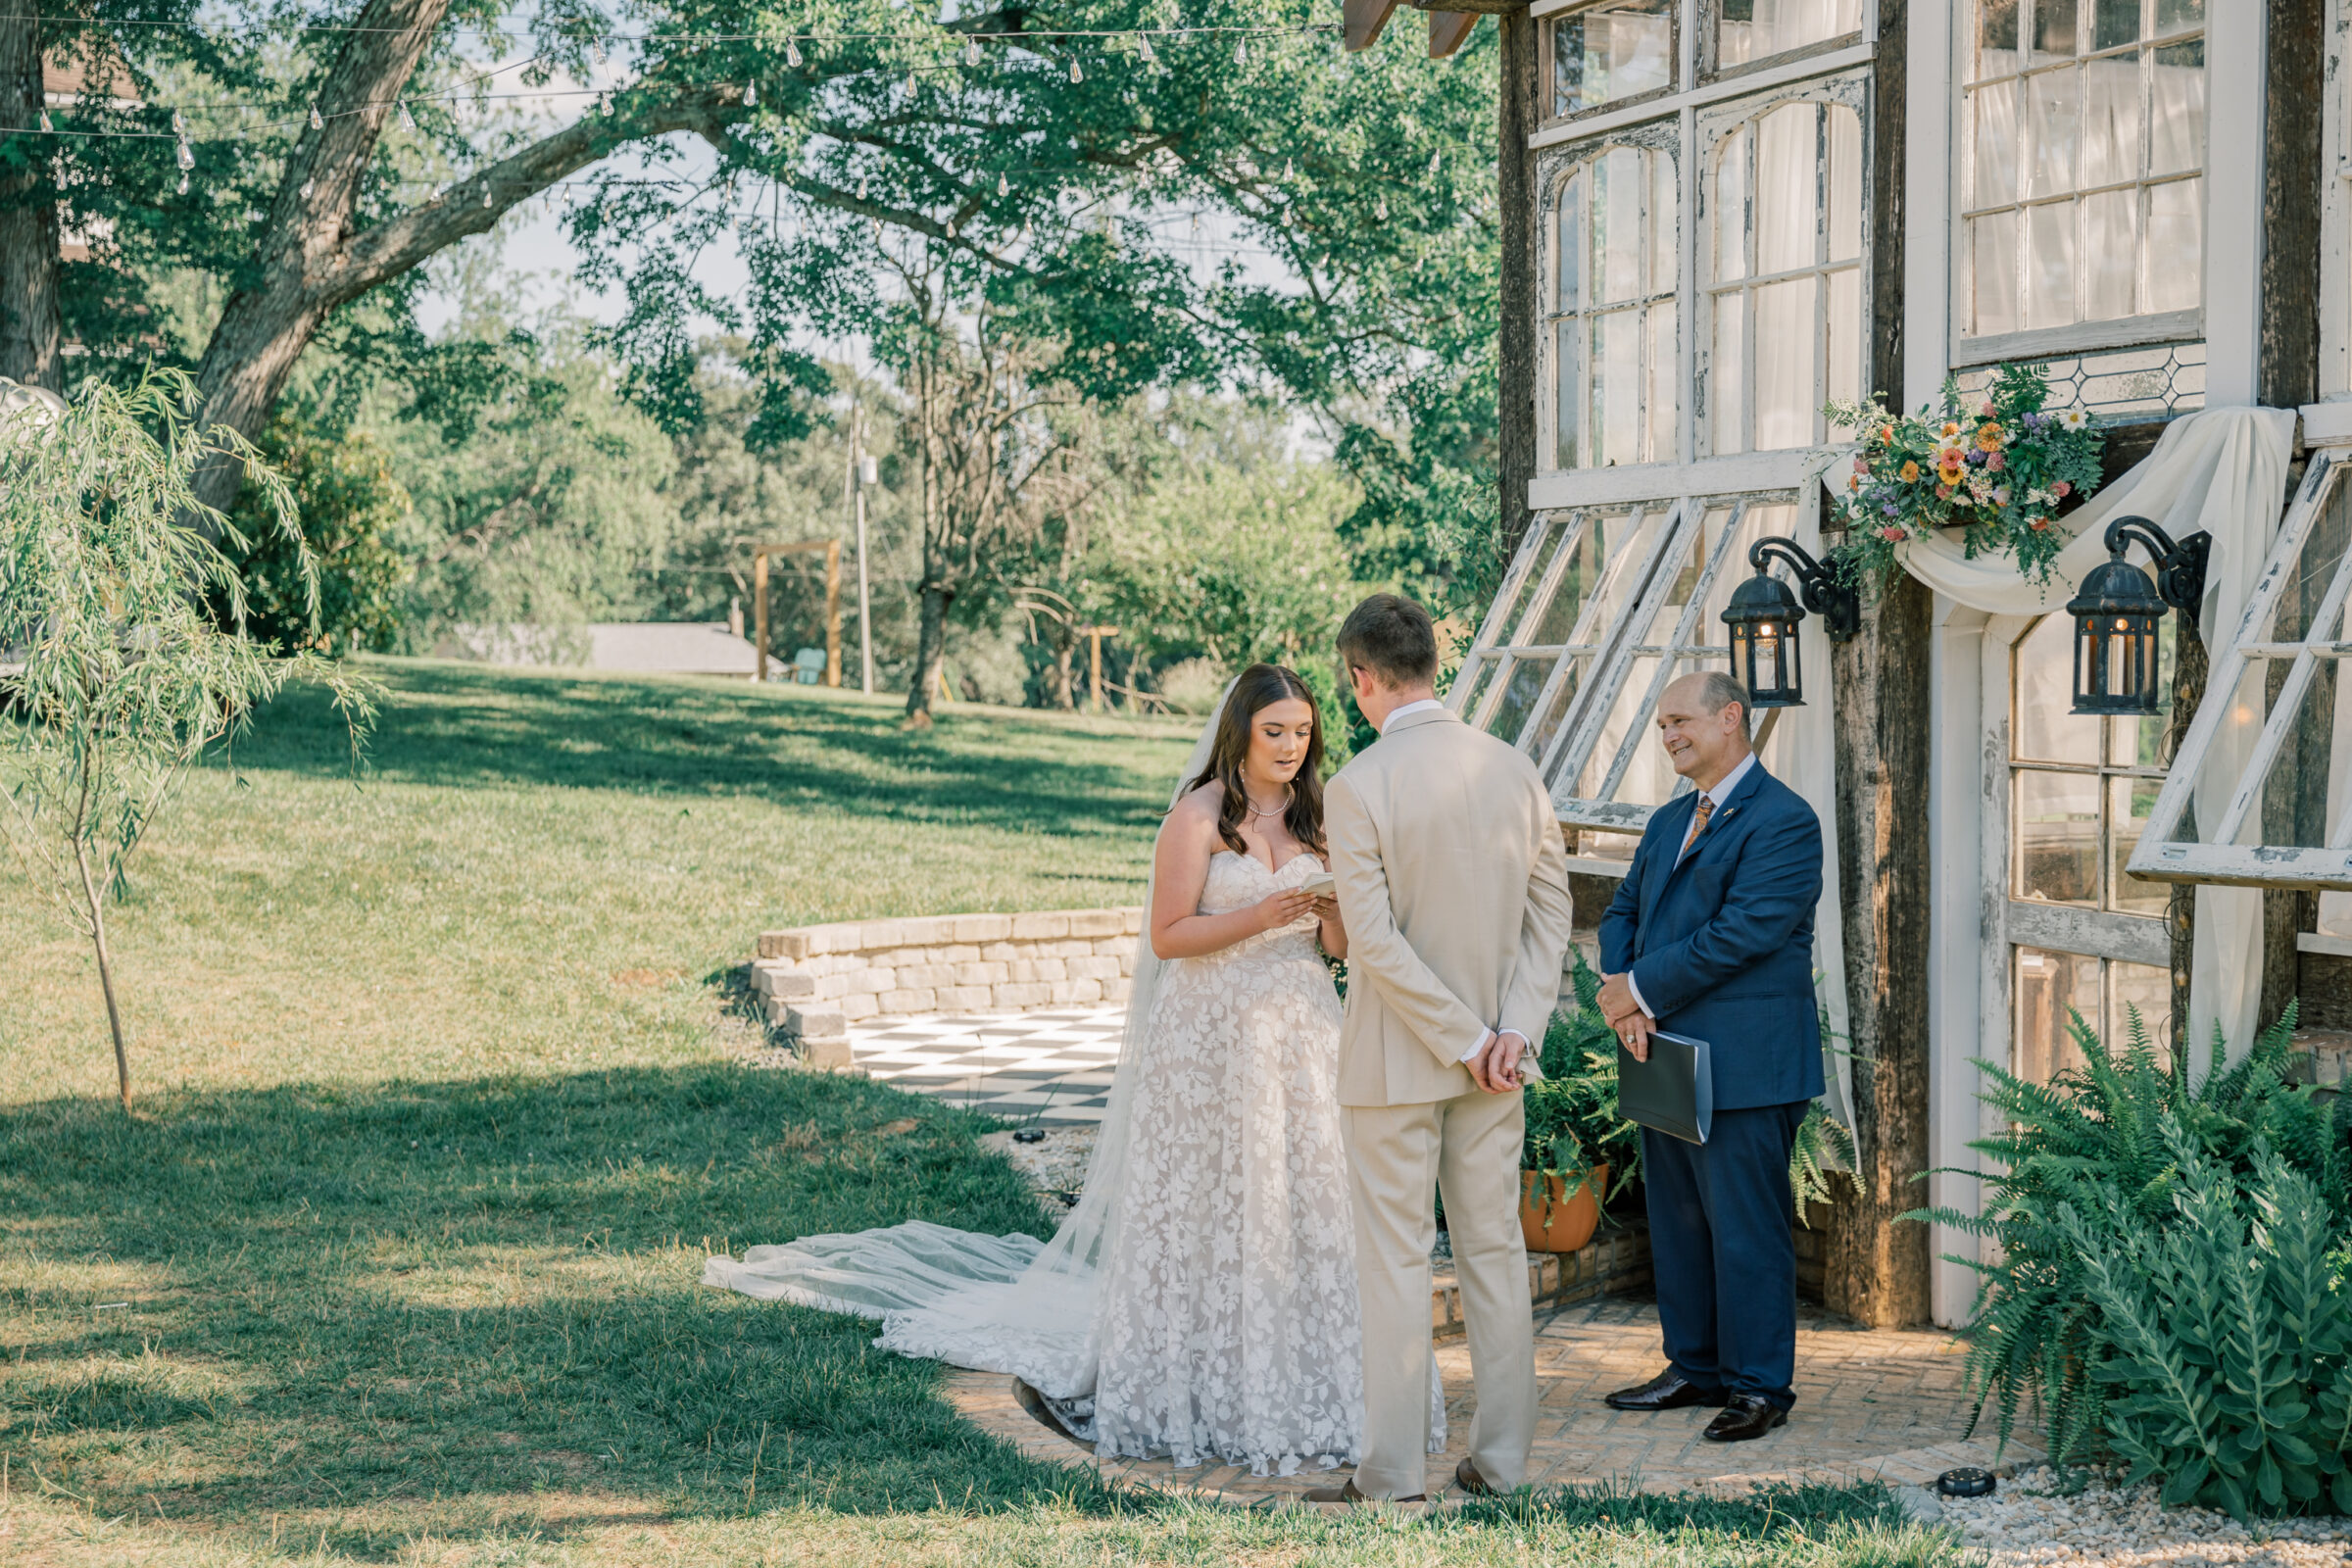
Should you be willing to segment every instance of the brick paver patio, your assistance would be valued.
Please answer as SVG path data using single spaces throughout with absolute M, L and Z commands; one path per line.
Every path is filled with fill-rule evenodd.
M 1763 1480 L 1883 1478 L 1892 1483 L 1927 1483 L 1948 1468 L 1996 1462 L 1989 1429 L 1966 1442 L 1970 1406 L 1963 1378 L 1965 1344 L 1942 1332 L 1870 1332 L 1810 1309 L 1800 1316 L 1795 1388 L 1799 1399 L 1788 1425 L 1761 1441 L 1730 1446 L 1707 1443 L 1699 1435 L 1714 1412 L 1697 1408 L 1650 1416 L 1619 1413 L 1600 1403 L 1601 1394 L 1645 1380 L 1661 1366 L 1654 1304 L 1622 1295 L 1573 1305 L 1538 1319 L 1537 1363 L 1543 1394 L 1530 1480 L 1539 1485 L 1626 1479 L 1653 1492 L 1699 1488 L 1737 1493 Z M 1095 1463 L 1093 1454 L 1048 1431 L 1020 1408 L 1003 1375 L 964 1372 L 950 1378 L 948 1396 L 970 1421 L 1043 1460 Z M 1254 1478 L 1230 1465 L 1179 1471 L 1167 1464 L 1121 1461 L 1103 1467 L 1107 1473 L 1148 1485 L 1199 1492 L 1244 1503 L 1291 1496 L 1330 1477 Z M 1456 1340 L 1436 1346 L 1448 1396 L 1449 1446 L 1428 1470 L 1433 1494 L 1446 1488 L 1463 1448 L 1472 1409 L 1467 1349 Z M 1999 1457 L 2004 1464 L 2039 1459 L 2039 1447 L 2015 1440 Z

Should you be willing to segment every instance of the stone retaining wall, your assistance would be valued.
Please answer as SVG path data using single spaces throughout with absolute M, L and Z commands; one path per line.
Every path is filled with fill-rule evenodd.
M 847 1024 L 878 1015 L 943 1012 L 1005 1012 L 1123 1003 L 1129 992 L 1134 953 L 1145 913 L 1139 906 L 1008 914 L 989 913 L 846 922 L 762 933 L 750 978 L 771 1024 L 800 1037 L 808 1065 L 848 1066 Z
M 1631 1229 L 1598 1237 L 1575 1253 L 1529 1253 L 1527 1257 L 1531 1303 L 1539 1313 L 1606 1295 L 1623 1294 L 1647 1288 L 1652 1279 L 1646 1229 Z M 1449 1262 L 1432 1271 L 1432 1331 L 1434 1339 L 1449 1339 L 1465 1334 L 1458 1281 Z

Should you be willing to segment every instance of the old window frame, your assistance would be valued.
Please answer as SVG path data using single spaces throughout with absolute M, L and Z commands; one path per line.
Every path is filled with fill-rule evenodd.
M 2340 681 L 2352 645 L 2341 633 L 2347 598 L 2352 596 L 2352 548 L 2335 563 L 2304 638 L 2274 640 L 2266 634 L 2306 544 L 2340 483 L 2352 483 L 2352 450 L 2317 448 L 2228 645 L 2213 659 L 2206 696 L 2186 732 L 2128 868 L 2129 874 L 2161 881 L 2352 891 L 2352 802 L 2335 813 L 2322 847 L 2236 842 L 2261 805 L 2263 791 L 2295 724 L 2321 660 L 2335 662 Z M 2218 822 L 2200 827 L 2195 840 L 2180 838 L 2194 788 L 2251 662 L 2267 666 L 2276 661 L 2287 665 L 2253 748 Z

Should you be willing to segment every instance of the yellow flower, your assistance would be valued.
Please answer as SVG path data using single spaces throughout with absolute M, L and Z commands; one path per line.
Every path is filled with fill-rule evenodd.
M 1979 448 L 1988 453 L 1999 449 L 2003 442 L 2003 432 L 1997 423 L 1987 421 L 1979 427 L 1976 437 L 1976 443 Z
M 1961 427 L 1957 422 L 1947 421 L 1939 427 L 1938 433 L 1941 440 L 1948 443 L 1959 437 L 1961 433 Z
M 1906 461 L 1900 469 L 1899 478 L 1906 483 L 1915 482 L 1919 476 L 1919 466 L 1915 461 Z

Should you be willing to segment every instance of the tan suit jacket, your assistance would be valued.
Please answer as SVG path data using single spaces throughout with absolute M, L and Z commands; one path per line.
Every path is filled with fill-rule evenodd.
M 1339 1094 L 1343 1106 L 1401 1105 L 1449 1100 L 1477 1091 L 1462 1058 L 1490 1026 L 1518 1031 L 1538 1049 L 1558 997 L 1563 957 L 1571 937 L 1571 900 L 1556 817 L 1535 765 L 1519 751 L 1463 723 L 1451 711 L 1425 710 L 1395 718 L 1380 741 L 1352 760 L 1326 787 L 1326 829 L 1338 899 L 1348 934 L 1349 981 L 1341 1043 Z

